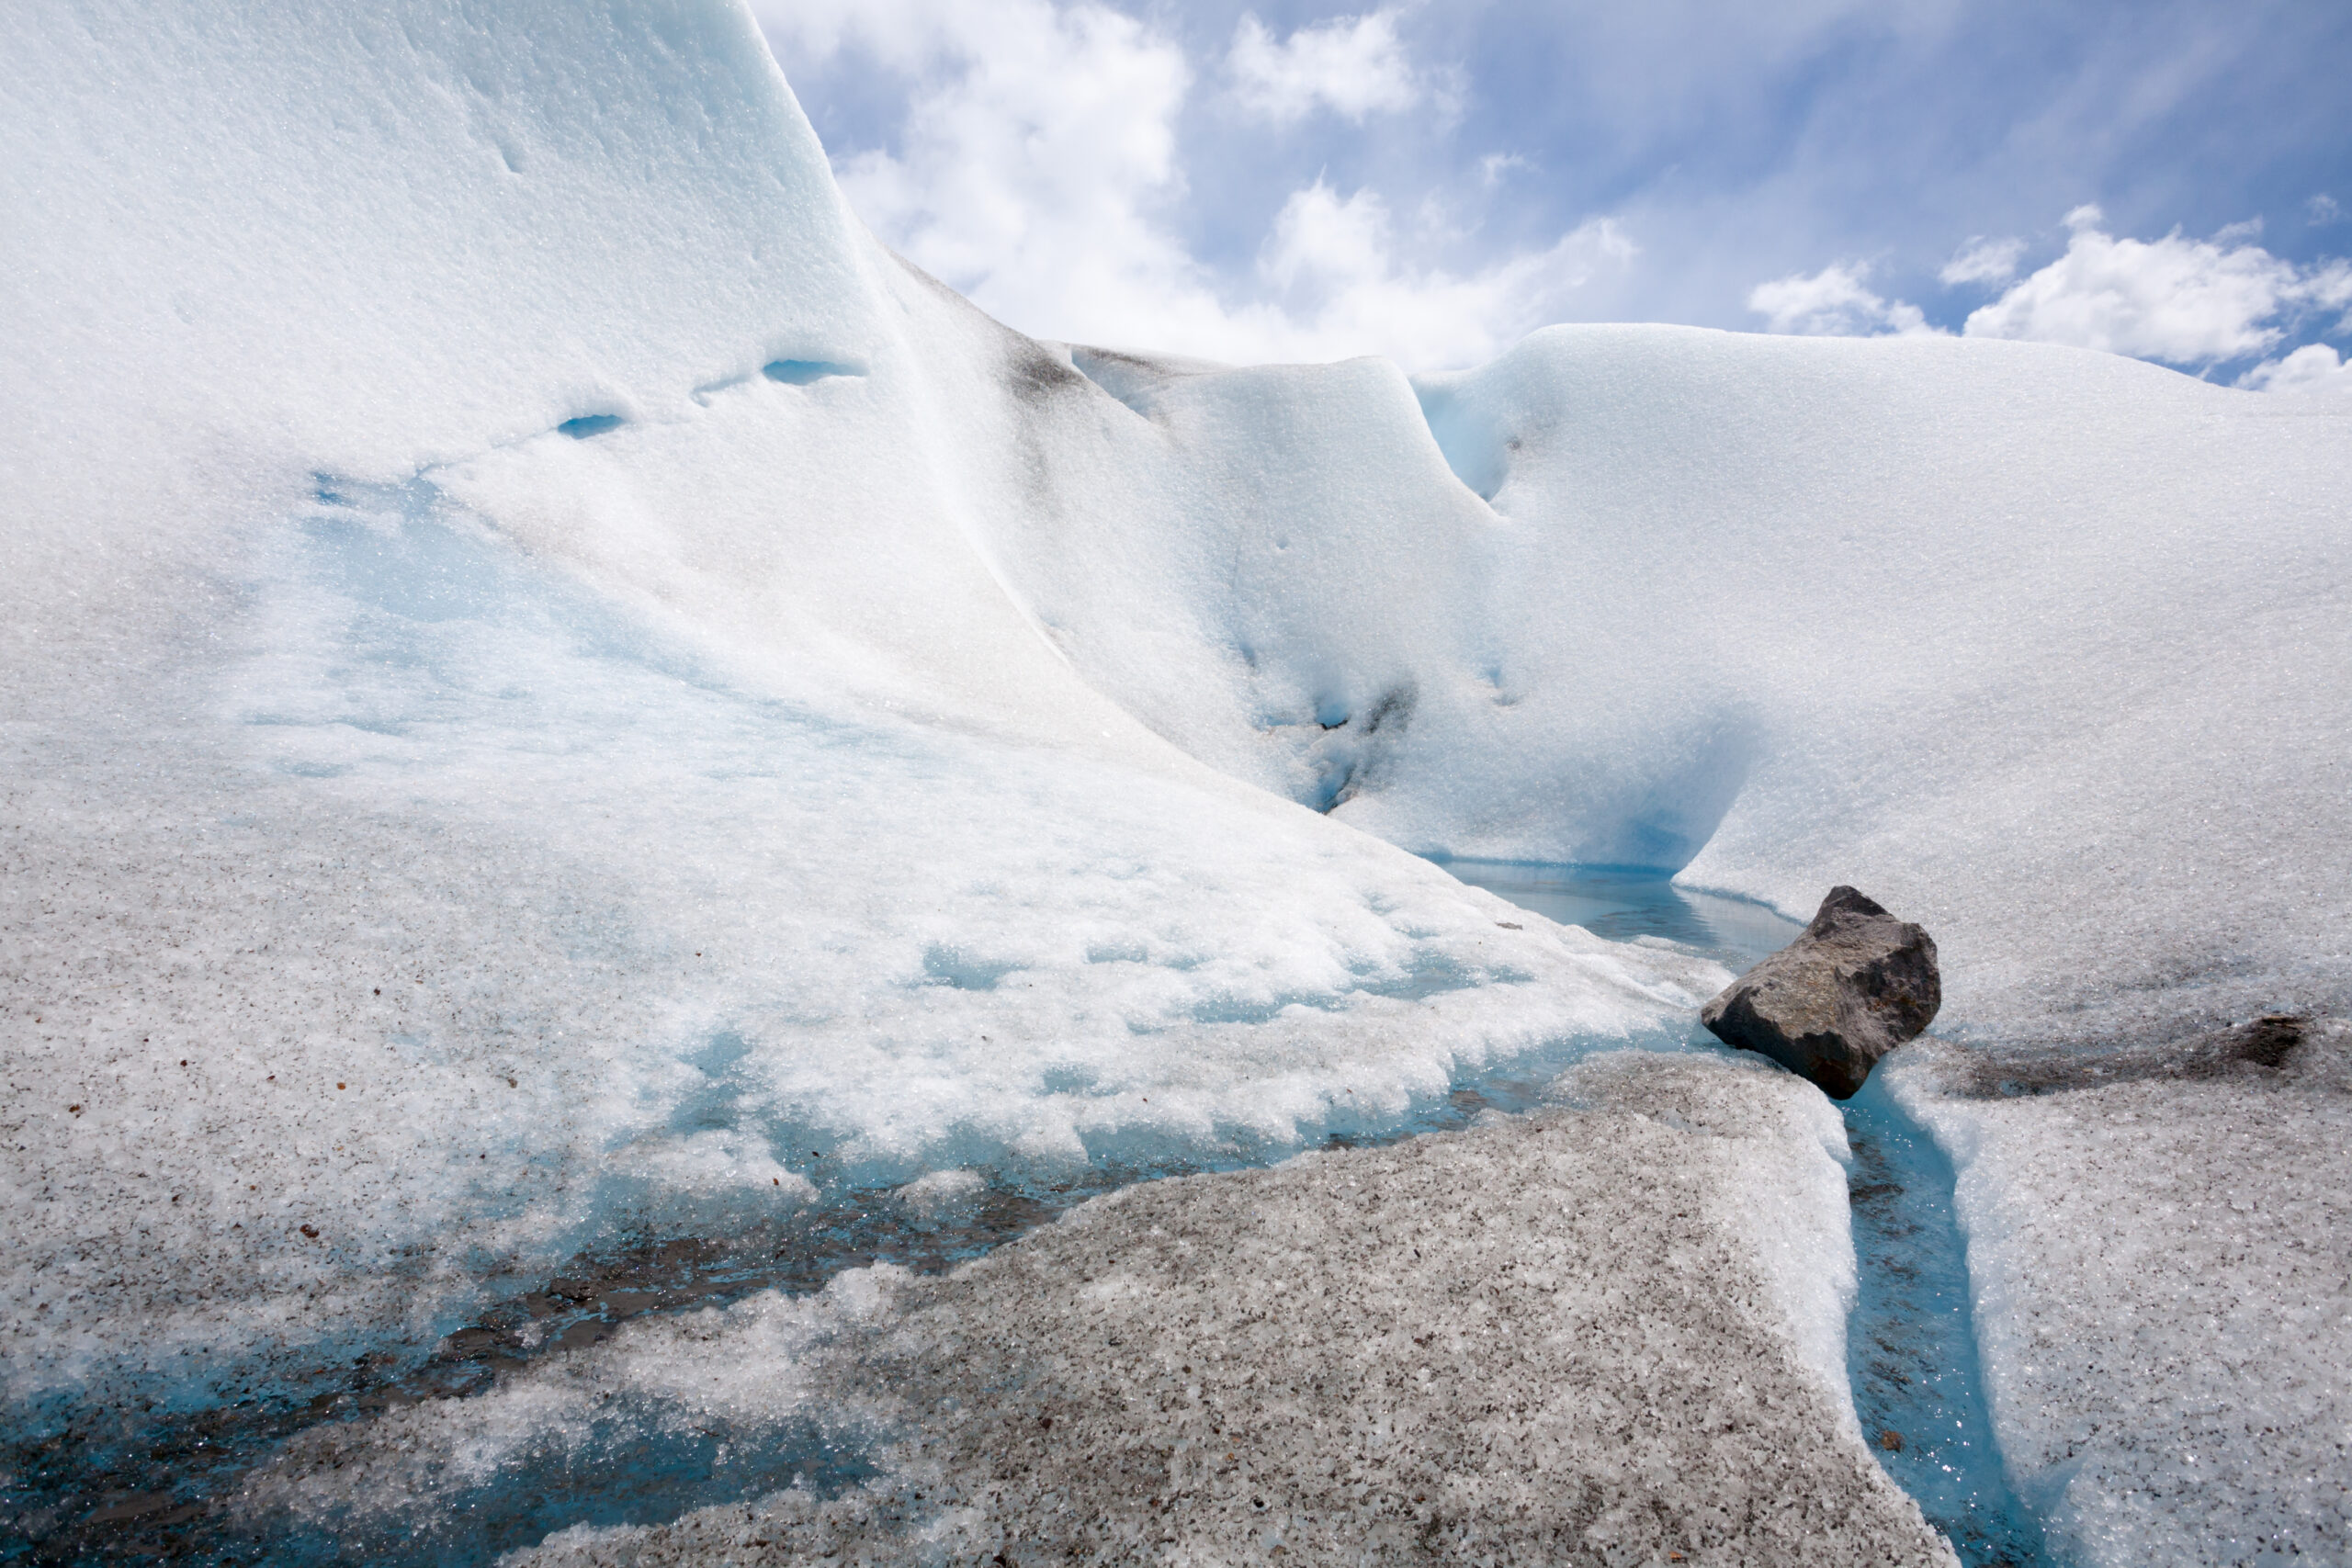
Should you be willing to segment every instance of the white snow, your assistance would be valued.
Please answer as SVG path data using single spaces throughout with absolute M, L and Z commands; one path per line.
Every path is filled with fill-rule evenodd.
M 1562 327 L 1538 333 L 1489 367 L 1416 383 L 1438 447 L 1476 499 L 1435 471 L 1396 371 L 1377 362 L 1210 373 L 1077 352 L 1075 361 L 1146 418 L 1069 412 L 1046 449 L 1066 500 L 1007 513 L 1006 572 L 1082 670 L 1132 711 L 1218 767 L 1308 801 L 1345 795 L 1334 815 L 1413 849 L 1467 856 L 1660 865 L 1804 918 L 1829 885 L 1851 881 L 1936 932 L 1947 965 L 1943 1027 L 1967 1034 L 2212 1021 L 2286 1007 L 2344 1006 L 2352 858 L 2343 673 L 2352 667 L 2352 558 L 2341 524 L 2352 420 L 2106 355 L 2034 345 L 1954 341 L 1804 341 L 1658 327 Z M 1104 512 L 1167 493 L 1144 517 L 1106 526 Z M 1201 474 L 1189 491 L 1153 476 L 1170 468 Z
M 177 11 L 114 0 L 44 0 L 19 12 L 0 75 L 0 197 L 13 214 L 0 297 L 10 419 L 0 446 L 11 508 L 0 591 L 8 625 L 28 643 L 78 642 L 97 658 L 175 611 L 208 618 L 191 594 L 232 547 L 222 528 L 248 528 L 314 468 L 385 479 L 599 412 L 653 419 L 688 404 L 696 376 L 749 372 L 776 357 L 859 361 L 880 336 L 821 152 L 747 15 L 730 5 L 535 4 L 482 16 L 432 2 L 345 9 L 269 2 Z
M 2351 415 L 2326 399 L 2269 399 L 2086 352 L 1988 341 L 1801 341 L 1651 327 L 1550 329 L 1486 367 L 1412 381 L 1384 361 L 1238 368 L 1022 339 L 889 255 L 858 226 L 748 16 L 726 1 L 157 10 L 106 0 L 40 0 L 0 64 L 0 1057 L 10 1096 L 0 1116 L 0 1384 L 19 1425 L 138 1398 L 198 1405 L 363 1351 L 414 1354 L 469 1309 L 619 1235 L 758 1227 L 845 1183 L 953 1200 L 931 1172 L 1284 1154 L 1330 1131 L 1390 1128 L 1477 1065 L 1678 1037 L 1719 968 L 1530 919 L 1404 852 L 1645 864 L 1803 916 L 1831 882 L 1853 881 L 1938 936 L 1951 1032 L 1992 1041 L 2157 1033 L 2281 1008 L 2344 1010 L 2352 878 L 2345 671 L 2352 668 Z M 2003 1218 L 2028 1166 L 2162 1144 L 2034 1109 L 1952 1111 L 1987 1126 L 1971 1223 L 2004 1283 L 1986 1334 L 2062 1310 L 2021 1284 L 2131 1201 L 2104 1181 L 2048 1225 Z M 1832 1367 L 1845 1280 L 1827 1238 L 1784 1215 L 1793 1251 L 1758 1274 L 1804 1367 Z M 2069 1518 L 2122 1518 L 2138 1472 L 2121 1461 L 2075 1479 Z M 2333 1247 L 2334 1211 L 2290 1203 L 2278 1246 Z M 2108 1371 L 2053 1373 L 2049 1409 L 2114 1385 Z M 2025 1395 L 1999 1394 L 2004 1432 L 2045 1453 Z M 1667 1145 L 1592 1152 L 1635 1184 Z
M 1161 740 L 1083 681 L 1005 581 L 986 519 L 1031 492 L 1021 412 L 1072 388 L 1123 421 L 1128 410 L 891 260 L 845 217 L 814 141 L 747 19 L 731 7 L 605 6 L 481 21 L 422 0 L 364 18 L 271 11 L 157 19 L 111 6 L 43 8 L 6 66 L 11 208 L 42 214 L 9 276 L 12 507 L 0 953 L 7 972 L 7 1396 L 202 1404 L 368 1351 L 417 1352 L 474 1306 L 623 1233 L 721 1231 L 788 1214 L 821 1183 L 899 1183 L 935 1168 L 1280 1154 L 1332 1129 L 1389 1125 L 1481 1062 L 1665 1034 L 1723 975 L 1708 964 L 1536 924 L 1392 847 L 1214 772 Z

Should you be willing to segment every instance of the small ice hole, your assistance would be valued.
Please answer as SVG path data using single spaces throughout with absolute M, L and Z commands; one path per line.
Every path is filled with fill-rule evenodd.
M 807 385 L 824 378 L 861 374 L 854 367 L 828 361 L 791 359 L 778 359 L 763 366 L 763 374 L 772 381 L 792 385 Z

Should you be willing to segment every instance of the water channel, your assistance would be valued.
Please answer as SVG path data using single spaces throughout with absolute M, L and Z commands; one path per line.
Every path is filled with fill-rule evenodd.
M 220 1505 L 288 1437 L 321 1422 L 361 1419 L 395 1405 L 476 1394 L 545 1356 L 594 1344 L 633 1316 L 721 1303 L 763 1290 L 811 1291 L 842 1269 L 882 1259 L 930 1272 L 984 1253 L 1102 1190 L 1180 1170 L 1096 1168 L 1045 1187 L 1001 1179 L 950 1215 L 924 1217 L 883 1191 L 844 1190 L 771 1234 L 717 1242 L 678 1239 L 591 1259 L 450 1336 L 429 1361 L 388 1374 L 365 1368 L 305 1402 L 259 1403 L 109 1435 L 94 1427 L 14 1445 L 0 1480 L 0 1508 L 13 1523 L 0 1562 L 74 1564 L 148 1560 L 226 1564 L 355 1562 L 477 1565 L 567 1526 L 652 1520 L 789 1484 L 845 1485 L 865 1472 L 862 1457 L 814 1431 L 742 1454 L 714 1433 L 644 1436 L 611 1462 L 500 1474 L 451 1508 L 444 1529 L 373 1537 L 301 1529 L 254 1535 Z M 1874 1082 L 1845 1106 L 1860 1294 L 1849 1323 L 1848 1360 L 1857 1412 L 1874 1455 L 1973 1568 L 2029 1568 L 2044 1561 L 2038 1532 L 2008 1488 L 1995 1445 L 1978 1367 L 1962 1239 L 1952 1213 L 1952 1170 L 1933 1143 Z M 1447 870 L 1539 915 L 1614 940 L 1663 937 L 1740 970 L 1790 941 L 1799 926 L 1764 907 L 1679 889 L 1653 872 L 1456 861 Z M 1483 1111 L 1527 1109 L 1557 1065 L 1521 1061 L 1464 1077 L 1386 1137 L 1409 1136 L 1462 1125 Z M 1689 1044 L 1711 1044 L 1693 1021 Z

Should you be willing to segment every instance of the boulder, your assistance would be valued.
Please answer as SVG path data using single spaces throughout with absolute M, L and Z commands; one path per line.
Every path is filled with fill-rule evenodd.
M 1898 919 L 1852 886 L 1833 887 L 1806 930 L 1788 947 L 1759 963 L 1704 1006 L 1701 1017 L 1705 1027 L 1730 1045 L 1768 1055 L 1841 1100 L 1859 1091 L 1877 1060 L 1926 1029 L 1941 1005 L 1936 945 L 1923 927 Z

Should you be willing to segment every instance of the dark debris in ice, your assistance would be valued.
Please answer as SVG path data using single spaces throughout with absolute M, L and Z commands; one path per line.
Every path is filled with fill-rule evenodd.
M 2229 1079 L 2352 1089 L 2352 1030 L 2341 1021 L 2280 1013 L 2161 1043 L 2136 1042 L 2059 1048 L 1984 1047 L 1968 1051 L 1948 1075 L 1944 1092 L 1968 1100 L 2053 1094 L 2147 1080 L 2187 1081 Z

